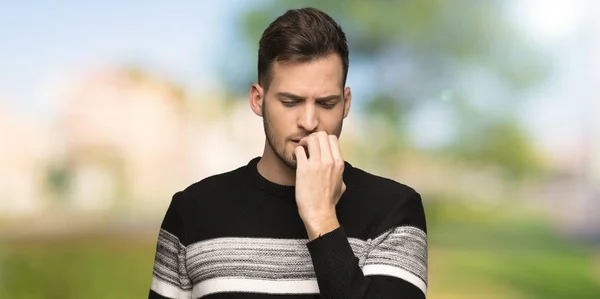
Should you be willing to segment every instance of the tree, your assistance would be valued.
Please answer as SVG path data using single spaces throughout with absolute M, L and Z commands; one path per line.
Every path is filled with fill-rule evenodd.
M 363 110 L 369 118 L 383 121 L 385 126 L 376 128 L 388 130 L 396 137 L 382 142 L 393 143 L 381 148 L 411 148 L 410 136 L 421 133 L 407 131 L 410 115 L 426 106 L 438 106 L 448 111 L 452 117 L 447 125 L 455 128 L 456 136 L 437 148 L 443 154 L 447 148 L 453 154 L 465 159 L 477 158 L 482 161 L 510 168 L 511 173 L 524 174 L 532 166 L 529 162 L 533 151 L 519 152 L 508 151 L 500 155 L 489 148 L 518 140 L 523 148 L 529 148 L 525 134 L 513 117 L 511 107 L 518 103 L 520 93 L 543 79 L 548 70 L 542 56 L 516 28 L 511 27 L 507 15 L 508 1 L 442 1 L 438 0 L 388 1 L 384 0 L 372 1 L 351 0 L 343 2 L 306 0 L 302 1 L 266 1 L 243 14 L 240 25 L 241 31 L 251 48 L 248 59 L 255 63 L 258 43 L 261 33 L 273 19 L 288 9 L 310 6 L 324 10 L 338 20 L 347 33 L 351 55 L 351 72 L 366 72 L 374 75 L 364 77 L 373 92 L 363 103 Z M 251 82 L 256 70 L 241 75 L 244 82 Z M 499 134 L 506 128 L 510 128 L 510 134 Z M 478 148 L 474 143 L 486 145 Z

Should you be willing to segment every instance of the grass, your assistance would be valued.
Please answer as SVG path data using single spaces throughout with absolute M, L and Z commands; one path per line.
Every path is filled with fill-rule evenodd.
M 508 295 L 504 298 L 542 298 L 546 299 L 579 298 L 600 298 L 600 286 L 593 274 L 594 249 L 588 246 L 567 240 L 552 230 L 548 224 L 533 216 L 528 217 L 506 218 L 497 213 L 494 217 L 475 219 L 471 218 L 467 221 L 441 219 L 438 224 L 430 230 L 431 263 L 438 264 L 435 269 L 442 268 L 438 271 L 433 271 L 430 284 L 439 284 L 437 288 L 441 292 L 458 292 L 468 294 L 484 285 L 481 295 L 484 299 L 497 294 L 499 288 Z M 490 288 L 487 293 L 484 288 Z
M 123 238 L 106 236 L 89 236 L 57 240 L 51 240 L 23 241 L 10 243 L 0 252 L 2 259 L 0 263 L 0 298 L 38 299 L 79 298 L 99 299 L 104 298 L 143 298 L 147 297 L 152 269 L 152 261 L 154 254 L 154 244 L 152 238 L 131 241 L 127 241 Z
M 592 275 L 593 249 L 582 245 L 567 241 L 552 231 L 546 223 L 530 218 L 509 219 L 500 217 L 471 217 L 464 212 L 468 217 L 457 217 L 460 212 L 455 205 L 448 208 L 452 213 L 443 212 L 438 215 L 452 215 L 452 217 L 438 217 L 430 229 L 430 255 L 429 298 L 454 299 L 482 298 L 491 299 L 500 298 L 525 299 L 600 298 L 600 287 Z M 103 298 L 147 298 L 154 255 L 156 236 L 151 235 L 132 240 L 114 233 L 57 239 L 17 240 L 6 242 L 0 248 L 0 298 L 38 299 Z M 437 207 L 438 212 L 447 208 Z

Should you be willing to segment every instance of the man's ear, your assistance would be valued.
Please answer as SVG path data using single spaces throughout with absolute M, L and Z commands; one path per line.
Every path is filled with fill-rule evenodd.
M 264 90 L 259 84 L 255 83 L 251 87 L 249 92 L 250 106 L 253 112 L 258 116 L 262 117 L 262 107 L 264 103 Z
M 346 87 L 344 91 L 344 113 L 343 118 L 346 118 L 349 112 L 351 107 L 352 95 L 350 87 Z

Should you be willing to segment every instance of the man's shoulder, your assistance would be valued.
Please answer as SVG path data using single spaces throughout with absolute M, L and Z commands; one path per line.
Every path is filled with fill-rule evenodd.
M 195 182 L 178 192 L 182 198 L 189 200 L 200 197 L 208 197 L 215 196 L 225 190 L 229 189 L 233 186 L 239 185 L 239 183 L 243 181 L 244 173 L 246 166 L 244 165 L 237 168 L 222 172 L 210 175 Z
M 426 232 L 426 225 L 423 201 L 420 193 L 413 187 L 394 179 L 371 173 L 361 169 L 353 167 L 351 178 L 352 187 L 347 185 L 347 190 L 353 190 L 352 196 L 358 206 L 362 208 L 364 213 L 370 214 L 376 224 L 377 229 L 374 231 L 373 236 L 378 236 L 393 227 L 400 226 L 413 226 L 421 229 Z
M 400 197 L 402 198 L 411 197 L 418 193 L 416 189 L 406 183 L 365 170 L 355 166 L 352 166 L 351 173 L 348 178 L 351 184 L 355 184 L 357 191 L 376 194 L 390 195 L 396 198 Z

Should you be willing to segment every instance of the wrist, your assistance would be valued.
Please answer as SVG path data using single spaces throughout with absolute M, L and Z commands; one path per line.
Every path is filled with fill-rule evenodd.
M 320 236 L 330 232 L 340 227 L 334 208 L 332 211 L 321 213 L 317 213 L 301 216 L 303 222 L 307 232 L 309 240 L 313 240 Z

